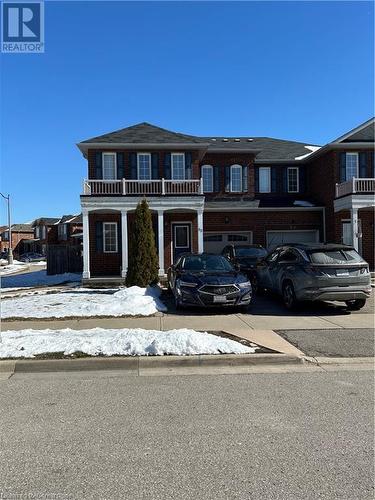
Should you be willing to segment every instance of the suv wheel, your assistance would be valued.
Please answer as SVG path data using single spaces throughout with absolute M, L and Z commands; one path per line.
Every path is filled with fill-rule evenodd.
M 293 284 L 291 282 L 287 282 L 283 285 L 282 294 L 285 307 L 289 310 L 292 310 L 296 308 L 297 304 L 297 302 L 294 290 Z
M 359 310 L 364 307 L 364 306 L 366 303 L 366 299 L 358 299 L 354 300 L 346 301 L 346 305 L 348 310 L 350 310 L 354 311 Z

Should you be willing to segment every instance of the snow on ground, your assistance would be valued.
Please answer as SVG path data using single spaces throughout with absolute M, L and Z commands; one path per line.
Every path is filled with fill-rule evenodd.
M 1 279 L 1 286 L 3 290 L 9 288 L 18 288 L 40 286 L 44 286 L 55 285 L 67 282 L 77 282 L 81 281 L 81 274 L 73 273 L 68 273 L 56 275 L 47 275 L 46 270 L 41 270 L 28 273 L 24 273 L 19 275 L 11 276 Z
M 302 160 L 308 157 L 309 156 L 313 153 L 317 151 L 322 147 L 318 146 L 315 146 L 307 145 L 306 144 L 305 149 L 309 150 L 309 153 L 302 155 L 298 157 L 295 157 L 295 160 Z
M 22 318 L 47 318 L 109 316 L 148 316 L 160 311 L 165 311 L 166 307 L 160 299 L 161 289 L 152 287 L 142 288 L 134 287 L 119 289 L 118 291 L 77 288 L 50 294 L 4 299 L 1 303 L 1 315 L 3 319 L 11 317 Z
M 15 273 L 15 272 L 20 271 L 27 268 L 29 264 L 15 260 L 14 259 L 13 264 L 9 265 L 6 263 L 8 262 L 3 260 L 5 259 L 1 259 L 0 266 L 1 264 L 0 271 L 0 276 L 2 276 Z
M 250 354 L 255 352 L 256 347 L 247 347 L 238 342 L 206 333 L 202 333 L 187 329 L 165 331 L 137 329 L 113 329 L 93 328 L 95 329 L 81 330 L 64 329 L 58 330 L 36 330 L 28 329 L 17 331 L 6 331 L 1 334 L 2 342 L 0 342 L 0 358 L 17 358 L 21 357 L 30 358 L 37 354 L 63 352 L 66 356 L 78 352 L 94 356 L 128 355 L 133 356 L 146 355 L 176 355 L 219 354 L 225 353 L 244 354 Z

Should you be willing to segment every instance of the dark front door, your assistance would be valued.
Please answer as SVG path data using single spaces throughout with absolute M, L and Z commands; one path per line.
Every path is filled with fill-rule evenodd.
M 191 252 L 191 228 L 190 224 L 178 223 L 174 223 L 176 224 L 172 224 L 172 235 L 173 243 L 172 241 L 173 249 L 173 262 L 175 262 L 179 255 L 187 252 Z

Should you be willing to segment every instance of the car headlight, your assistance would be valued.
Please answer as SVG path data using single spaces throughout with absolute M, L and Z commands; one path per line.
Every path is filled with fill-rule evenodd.
M 196 283 L 188 282 L 180 280 L 179 281 L 178 283 L 181 288 L 181 286 L 184 287 L 188 287 L 192 288 L 197 286 L 197 284 Z
M 238 284 L 239 288 L 243 289 L 246 288 L 250 288 L 251 286 L 251 282 L 249 281 L 245 281 L 247 282 L 243 282 Z

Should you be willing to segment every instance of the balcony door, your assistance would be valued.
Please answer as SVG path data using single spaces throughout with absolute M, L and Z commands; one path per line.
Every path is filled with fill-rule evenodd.
M 187 223 L 173 223 L 172 226 L 172 252 L 173 262 L 175 262 L 181 253 L 191 252 L 191 224 Z

